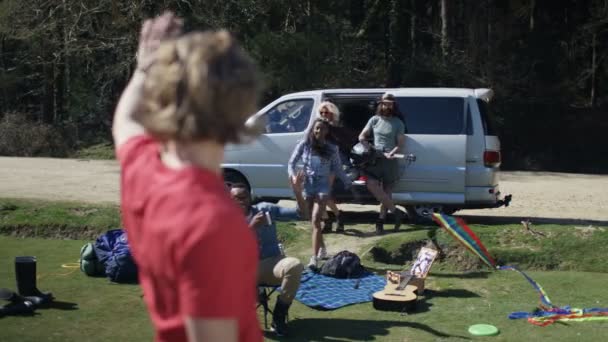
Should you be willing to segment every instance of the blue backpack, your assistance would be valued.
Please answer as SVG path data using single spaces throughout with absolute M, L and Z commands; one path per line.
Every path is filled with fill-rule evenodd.
M 112 282 L 121 283 L 135 283 L 138 281 L 137 274 L 137 267 L 131 255 L 126 234 L 122 228 L 108 231 L 97 238 L 93 246 L 97 260 L 105 267 L 105 274 Z

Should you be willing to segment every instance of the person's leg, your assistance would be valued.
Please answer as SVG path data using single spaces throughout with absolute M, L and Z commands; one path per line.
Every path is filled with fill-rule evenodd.
M 258 274 L 258 282 L 271 285 L 281 285 L 281 294 L 277 297 L 275 306 L 273 312 L 273 317 L 271 327 L 279 336 L 283 336 L 287 334 L 287 327 L 286 318 L 291 304 L 294 298 L 300 283 L 301 275 L 303 271 L 303 267 L 298 259 L 291 257 L 279 256 L 265 259 L 260 262 Z
M 258 284 L 277 286 L 281 284 L 281 278 L 274 275 L 274 269 L 276 265 L 284 256 L 276 256 L 278 257 L 273 257 L 261 259 L 258 264 L 258 275 L 257 280 Z
M 319 249 L 322 247 L 325 248 L 323 238 L 322 229 L 321 225 L 323 212 L 325 208 L 326 204 L 326 200 L 321 198 L 317 197 L 313 206 L 312 213 L 312 225 L 313 229 L 312 234 L 312 255 L 308 267 L 317 267 Z
M 316 267 L 317 259 L 315 249 L 319 247 L 317 247 L 317 236 L 315 226 L 315 210 L 316 206 L 314 197 L 307 197 L 306 199 L 308 207 L 308 211 L 310 215 L 310 220 L 312 229 L 311 232 L 311 240 L 313 253 L 308 264 L 308 267 Z
M 291 257 L 283 257 L 278 260 L 273 269 L 274 278 L 281 281 L 281 293 L 278 297 L 284 304 L 290 305 L 295 297 L 295 296 L 300 284 L 301 275 L 304 269 L 303 265 L 297 258 Z
M 381 204 L 379 218 L 376 224 L 376 234 L 382 234 L 383 232 L 387 209 L 394 213 L 396 208 L 391 198 L 385 192 L 381 184 L 377 179 L 369 178 L 367 182 L 367 187 L 370 192 Z
M 328 199 L 327 204 L 327 205 L 333 213 L 335 218 L 336 224 L 336 232 L 343 232 L 344 230 L 344 224 L 342 219 L 341 213 L 334 199 Z
M 312 219 L 313 223 L 313 250 L 315 256 L 318 252 L 319 248 L 324 246 L 323 236 L 321 230 L 321 220 L 326 204 L 326 200 L 317 198 L 313 207 L 313 212 L 312 210 L 313 215 Z
M 391 212 L 394 212 L 395 208 L 392 198 L 387 195 L 383 188 L 378 180 L 371 178 L 367 179 L 367 187 L 370 192 L 383 206 Z
M 402 217 L 401 211 L 395 206 L 394 210 L 390 211 L 393 213 L 395 223 L 394 228 L 395 231 L 399 230 L 401 223 L 403 218 Z M 385 182 L 387 183 L 383 183 L 383 189 L 384 191 L 391 200 L 392 202 L 392 197 L 393 191 L 395 187 L 395 182 Z
M 329 216 L 327 211 L 326 209 L 323 216 L 322 227 L 323 225 L 322 230 L 324 233 L 328 233 L 332 231 L 333 221 Z M 328 199 L 327 204 L 327 205 L 333 213 L 335 218 L 337 218 L 339 214 L 338 208 L 337 207 L 335 203 L 332 199 Z M 329 179 L 329 188 L 332 190 L 335 179 L 335 174 L 330 174 Z

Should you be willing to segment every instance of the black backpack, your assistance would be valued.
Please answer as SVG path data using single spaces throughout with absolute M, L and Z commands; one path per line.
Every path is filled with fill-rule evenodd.
M 338 253 L 325 263 L 322 267 L 320 273 L 323 275 L 339 278 L 358 278 L 362 276 L 365 270 L 360 261 L 360 258 L 354 253 L 345 250 Z

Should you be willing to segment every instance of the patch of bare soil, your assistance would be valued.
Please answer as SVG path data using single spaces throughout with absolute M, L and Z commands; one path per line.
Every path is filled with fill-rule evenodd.
M 595 175 L 542 172 L 500 172 L 500 191 L 504 194 L 513 194 L 513 200 L 508 208 L 473 210 L 464 210 L 458 213 L 466 215 L 501 216 L 527 218 L 543 218 L 593 220 L 608 222 L 608 175 Z M 0 196 L 5 197 L 30 198 L 53 200 L 68 200 L 96 203 L 119 203 L 119 167 L 116 161 L 85 160 L 65 159 L 0 157 Z M 348 211 L 363 211 L 376 210 L 378 206 L 340 205 L 341 209 Z

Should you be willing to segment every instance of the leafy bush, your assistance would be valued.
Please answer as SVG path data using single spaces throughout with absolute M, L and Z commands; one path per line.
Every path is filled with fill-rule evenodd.
M 0 119 L 0 155 L 7 156 L 22 156 L 26 157 L 39 156 L 62 157 L 67 156 L 69 148 L 59 129 L 49 125 L 28 120 L 26 114 L 15 112 L 10 112 L 4 114 Z

